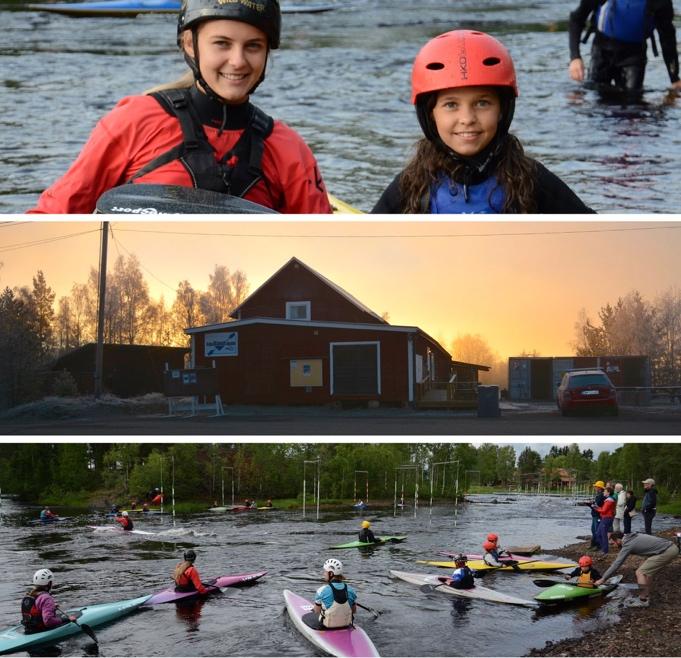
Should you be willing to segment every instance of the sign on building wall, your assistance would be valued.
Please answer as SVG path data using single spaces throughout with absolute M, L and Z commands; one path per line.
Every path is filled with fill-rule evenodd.
M 323 372 L 321 359 L 297 359 L 290 361 L 290 386 L 296 387 L 323 386 Z
M 204 352 L 206 357 L 233 356 L 238 356 L 238 332 L 234 331 L 232 332 L 214 333 L 205 335 Z

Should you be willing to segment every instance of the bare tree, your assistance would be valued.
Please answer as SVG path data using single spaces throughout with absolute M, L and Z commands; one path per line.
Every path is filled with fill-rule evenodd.
M 178 285 L 174 302 L 171 311 L 173 327 L 173 342 L 177 345 L 185 345 L 187 342 L 187 337 L 184 333 L 184 329 L 191 327 L 198 326 L 202 323 L 203 319 L 201 312 L 200 303 L 201 293 L 193 288 L 189 281 L 183 280 Z
M 229 314 L 245 299 L 249 286 L 244 274 L 239 270 L 231 274 L 226 266 L 216 265 L 213 274 L 209 275 L 210 281 L 207 292 L 201 295 L 200 300 L 201 312 L 207 324 L 226 322 L 230 320 Z
M 659 354 L 655 364 L 656 368 L 657 379 L 660 383 L 672 385 L 681 383 L 681 291 L 673 287 L 658 296 L 655 302 L 656 327 L 660 342 Z

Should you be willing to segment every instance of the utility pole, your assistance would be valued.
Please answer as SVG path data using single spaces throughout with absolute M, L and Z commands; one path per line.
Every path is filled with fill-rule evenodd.
M 103 348 L 104 326 L 106 287 L 107 254 L 109 222 L 103 220 L 101 229 L 102 233 L 101 238 L 99 274 L 98 315 L 97 340 L 95 362 L 95 371 L 94 392 L 95 398 L 100 398 L 102 391 L 103 371 Z

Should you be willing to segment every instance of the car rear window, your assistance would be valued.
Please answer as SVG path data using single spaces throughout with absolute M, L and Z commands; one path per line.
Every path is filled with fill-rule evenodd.
M 569 387 L 574 388 L 594 385 L 601 386 L 610 386 L 611 384 L 605 375 L 595 373 L 591 374 L 575 375 L 570 377 L 569 382 Z

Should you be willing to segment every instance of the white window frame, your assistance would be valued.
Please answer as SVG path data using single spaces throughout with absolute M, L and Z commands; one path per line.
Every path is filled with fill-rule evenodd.
M 305 321 L 311 321 L 311 301 L 292 301 L 290 302 L 286 302 L 285 311 L 287 321 L 288 320 L 300 320 L 300 318 L 292 318 L 289 314 L 290 309 L 301 306 L 305 307 L 305 313 L 306 317 L 302 319 Z

